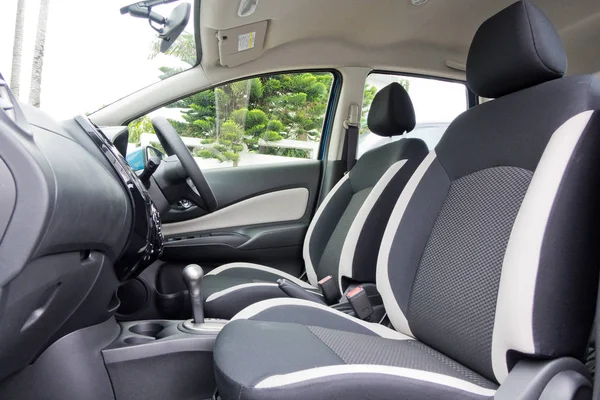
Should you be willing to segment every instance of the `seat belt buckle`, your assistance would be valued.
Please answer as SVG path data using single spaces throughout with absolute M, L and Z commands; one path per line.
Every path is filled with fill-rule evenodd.
M 345 295 L 357 317 L 362 320 L 366 320 L 372 315 L 374 311 L 370 301 L 367 293 L 361 286 L 357 286 Z
M 325 300 L 328 305 L 336 304 L 341 299 L 341 295 L 335 282 L 332 276 L 330 275 L 325 277 L 318 282 L 318 285 Z

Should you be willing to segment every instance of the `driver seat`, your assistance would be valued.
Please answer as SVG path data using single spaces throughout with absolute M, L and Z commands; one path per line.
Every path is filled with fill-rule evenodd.
M 346 278 L 355 282 L 374 283 L 376 266 L 372 255 L 377 253 L 383 232 L 395 201 L 418 166 L 428 153 L 427 145 L 421 140 L 403 138 L 366 152 L 349 172 L 331 190 L 318 208 L 305 237 L 303 255 L 308 282 L 274 268 L 253 263 L 239 262 L 225 264 L 207 273 L 202 283 L 202 291 L 205 298 L 205 312 L 208 317 L 229 319 L 247 306 L 263 300 L 288 296 L 278 287 L 277 280 L 283 278 L 296 284 L 305 290 L 321 296 L 317 283 L 321 279 L 330 275 L 335 280 L 340 294 L 344 292 Z M 378 92 L 373 101 L 368 117 L 368 126 L 372 133 L 385 137 L 398 136 L 411 131 L 415 125 L 415 112 L 408 93 L 397 83 L 392 83 Z

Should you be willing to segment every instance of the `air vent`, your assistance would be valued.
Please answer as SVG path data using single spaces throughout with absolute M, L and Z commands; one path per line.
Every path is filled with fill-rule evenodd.
M 4 79 L 0 78 L 0 106 L 13 121 L 15 120 L 15 116 L 14 107 L 9 91 L 8 85 Z

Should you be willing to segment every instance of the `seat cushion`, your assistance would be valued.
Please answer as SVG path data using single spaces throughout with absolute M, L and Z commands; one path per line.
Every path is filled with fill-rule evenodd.
M 246 307 L 259 301 L 273 298 L 288 297 L 285 293 L 278 288 L 277 280 L 283 278 L 291 281 L 316 294 L 321 293 L 307 283 L 291 275 L 273 268 L 257 264 L 237 262 L 223 265 L 206 274 L 202 282 L 202 291 L 205 301 L 205 316 L 211 318 L 229 319 Z
M 218 336 L 214 350 L 215 372 L 222 399 L 363 399 L 367 398 L 388 399 L 478 399 L 493 398 L 497 385 L 455 362 L 442 354 L 411 338 L 389 339 L 378 336 L 289 323 L 242 320 L 236 320 L 229 323 Z
M 275 298 L 256 303 L 244 309 L 233 317 L 231 321 L 243 319 L 272 322 L 284 322 L 321 327 L 338 330 L 377 336 L 392 339 L 409 339 L 412 338 L 382 325 L 361 320 L 327 306 L 301 299 L 287 298 Z

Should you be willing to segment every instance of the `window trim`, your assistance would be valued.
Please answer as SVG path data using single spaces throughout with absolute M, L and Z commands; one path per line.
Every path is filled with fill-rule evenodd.
M 343 83 L 343 79 L 341 74 L 337 69 L 334 78 L 328 101 L 328 104 L 324 121 L 319 149 L 317 157 L 318 160 L 323 160 L 328 151 L 332 132 L 335 121 L 335 115 L 338 105 L 341 91 Z
M 396 76 L 400 75 L 408 77 L 427 79 L 453 83 L 459 83 L 465 85 L 466 94 L 465 98 L 467 110 L 477 105 L 478 103 L 478 98 L 468 87 L 466 80 L 442 77 L 437 76 L 406 72 L 398 71 L 386 70 L 374 69 L 369 72 L 365 78 L 365 85 L 369 76 L 372 74 L 395 75 Z M 364 91 L 363 94 L 364 97 Z
M 418 78 L 453 83 L 463 84 L 465 88 L 465 101 L 466 111 L 478 104 L 478 97 L 470 91 L 465 80 L 439 77 L 431 75 L 427 75 L 412 73 L 406 73 L 397 71 L 373 69 L 365 77 L 364 82 L 365 88 L 369 78 L 372 74 L 389 75 L 400 78 L 406 77 L 411 78 Z M 363 101 L 364 99 L 364 89 L 363 91 Z M 372 150 L 371 148 L 366 151 Z M 376 146 L 372 148 L 379 147 Z
M 275 75 L 308 73 L 321 72 L 327 72 L 332 74 L 333 80 L 328 100 L 321 136 L 321 138 L 317 155 L 317 160 L 322 160 L 327 148 L 333 124 L 343 82 L 342 75 L 339 70 L 330 68 L 319 68 L 315 69 L 290 70 L 276 71 L 251 75 L 221 82 L 202 89 L 171 100 L 158 106 L 148 110 L 134 117 L 130 117 L 121 124 L 126 127 L 133 121 L 163 107 L 207 90 L 213 90 L 221 86 L 241 81 Z M 327 142 L 327 146 L 323 145 Z

